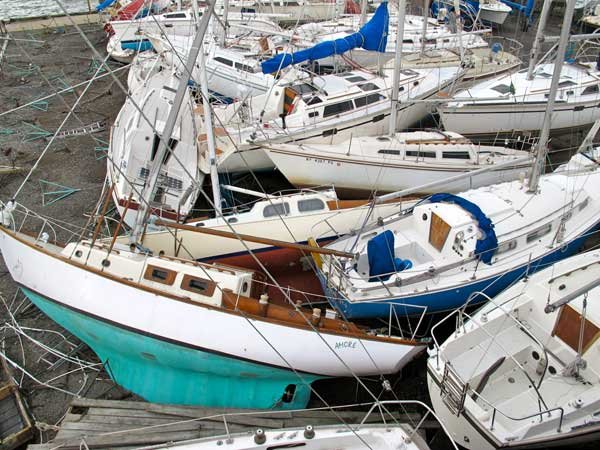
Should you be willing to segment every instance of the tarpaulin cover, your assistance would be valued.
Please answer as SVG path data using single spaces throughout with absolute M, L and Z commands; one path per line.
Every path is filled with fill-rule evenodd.
M 387 2 L 382 2 L 369 22 L 368 22 L 357 32 L 336 40 L 322 42 L 310 48 L 292 53 L 283 53 L 261 63 L 262 72 L 266 74 L 273 73 L 290 65 L 301 63 L 307 61 L 313 61 L 327 57 L 336 54 L 342 54 L 355 48 L 362 48 L 366 50 L 384 52 L 387 44 L 387 40 L 389 23 L 389 14 L 387 6 Z
M 98 12 L 102 11 L 107 8 L 111 6 L 117 0 L 106 0 L 96 6 L 96 11 Z
M 475 253 L 485 263 L 491 266 L 492 258 L 498 246 L 498 242 L 493 223 L 483 212 L 477 205 L 461 197 L 452 194 L 442 193 L 431 195 L 427 200 L 433 203 L 444 202 L 456 204 L 471 214 L 478 223 L 479 228 L 482 232 L 483 238 L 477 240 Z
M 369 282 L 380 281 L 387 281 L 393 273 L 412 268 L 412 262 L 407 259 L 396 258 L 394 251 L 394 235 L 390 230 L 386 230 L 368 241 L 367 248 L 367 253 L 369 265 Z

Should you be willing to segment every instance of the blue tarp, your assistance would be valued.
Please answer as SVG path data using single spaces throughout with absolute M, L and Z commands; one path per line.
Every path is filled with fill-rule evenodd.
M 412 268 L 412 262 L 409 260 L 404 260 L 400 258 L 396 258 L 394 254 L 394 236 L 391 230 L 386 230 L 368 241 L 367 248 L 367 253 L 369 265 L 369 282 L 380 281 L 387 281 L 393 273 Z
M 104 0 L 103 2 L 96 6 L 96 11 L 98 12 L 102 11 L 107 8 L 114 4 L 116 0 Z
M 301 63 L 307 61 L 313 61 L 327 57 L 336 54 L 342 54 L 355 48 L 362 48 L 366 50 L 384 52 L 387 44 L 389 21 L 389 14 L 387 6 L 387 2 L 382 2 L 377 9 L 373 17 L 357 32 L 342 38 L 331 41 L 322 42 L 310 48 L 292 53 L 283 53 L 261 63 L 262 72 L 266 74 L 273 73 L 290 65 Z
M 498 246 L 498 242 L 493 223 L 483 212 L 477 205 L 461 197 L 452 194 L 442 193 L 431 195 L 427 200 L 432 203 L 441 202 L 453 203 L 456 204 L 471 214 L 478 223 L 479 228 L 482 232 L 483 238 L 477 240 L 475 253 L 485 263 L 491 266 L 492 258 Z

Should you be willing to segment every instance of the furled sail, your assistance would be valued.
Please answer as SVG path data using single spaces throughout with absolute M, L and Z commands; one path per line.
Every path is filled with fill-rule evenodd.
M 362 48 L 366 50 L 384 52 L 387 44 L 389 21 L 389 15 L 387 2 L 382 2 L 369 22 L 368 22 L 357 32 L 340 39 L 322 42 L 310 48 L 291 53 L 283 53 L 261 63 L 262 72 L 266 74 L 275 72 L 290 65 L 325 58 L 335 54 L 342 54 L 355 48 Z

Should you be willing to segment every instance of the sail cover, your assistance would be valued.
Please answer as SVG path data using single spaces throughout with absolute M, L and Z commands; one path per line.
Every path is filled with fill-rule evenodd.
M 263 73 L 267 74 L 275 72 L 288 66 L 294 64 L 321 59 L 336 54 L 342 54 L 355 48 L 362 48 L 366 50 L 384 52 L 387 44 L 389 21 L 389 14 L 387 6 L 387 2 L 382 2 L 369 22 L 368 22 L 357 32 L 340 39 L 322 42 L 310 48 L 292 53 L 283 53 L 261 63 Z
M 491 265 L 493 256 L 498 246 L 498 242 L 493 223 L 477 205 L 462 197 L 451 194 L 443 193 L 431 195 L 427 200 L 433 203 L 440 202 L 454 203 L 470 213 L 478 223 L 479 229 L 482 231 L 483 237 L 477 240 L 475 252 L 484 263 Z
M 111 6 L 117 0 L 106 0 L 96 6 L 96 11 L 98 12 L 102 11 L 107 8 Z

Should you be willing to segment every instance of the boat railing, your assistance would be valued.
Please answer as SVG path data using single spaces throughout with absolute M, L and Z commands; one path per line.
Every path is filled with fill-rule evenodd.
M 425 425 L 428 418 L 433 417 L 438 424 L 450 443 L 453 449 L 459 450 L 445 425 L 431 408 L 423 402 L 415 400 L 387 400 L 368 403 L 357 403 L 349 405 L 329 406 L 317 408 L 280 411 L 273 410 L 240 412 L 217 414 L 190 419 L 187 421 L 222 421 L 225 432 L 221 437 L 227 442 L 232 442 L 236 434 L 231 432 L 229 424 L 236 421 L 230 419 L 243 417 L 276 418 L 283 415 L 286 419 L 292 417 L 294 413 L 325 411 L 330 411 L 333 419 L 338 418 L 340 423 L 322 426 L 328 428 L 337 427 L 342 431 L 346 430 L 352 434 L 375 424 L 368 419 L 376 412 L 381 416 L 381 424 L 387 427 L 394 425 L 408 425 L 402 427 L 408 438 L 418 437 L 420 431 Z M 398 423 L 398 416 L 394 414 L 393 407 L 401 408 L 401 413 L 407 413 L 407 407 L 413 409 L 417 407 L 424 411 L 418 423 L 414 424 L 408 422 Z M 343 410 L 362 408 L 370 407 L 359 423 L 348 423 L 337 413 Z M 308 423 L 304 431 L 317 438 L 319 430 Z M 255 437 L 263 438 L 264 430 L 259 428 L 255 430 Z M 164 443 L 150 447 L 143 447 L 148 450 L 164 448 Z M 207 438 L 202 438 L 185 442 L 189 444 L 196 442 L 203 442 Z M 407 416 L 408 420 L 412 422 L 411 416 Z M 311 419 L 307 418 L 307 423 Z M 298 427 L 289 427 L 293 429 Z
M 59 245 L 63 242 L 67 242 L 72 239 L 77 238 L 81 235 L 81 229 L 74 226 L 69 224 L 63 223 L 57 220 L 41 215 L 19 203 L 10 203 L 5 204 L 0 201 L 0 213 L 10 215 L 10 227 L 16 232 L 26 234 L 35 239 L 34 243 L 43 242 L 45 243 L 50 242 Z M 33 221 L 37 223 L 35 227 L 30 226 Z M 65 226 L 70 225 L 71 228 Z
M 490 339 L 494 340 L 494 336 L 478 321 L 471 315 L 466 313 L 466 309 L 475 298 L 483 297 L 497 309 L 501 310 L 505 316 L 514 322 L 517 328 L 521 330 L 538 345 L 544 355 L 543 361 L 545 366 L 537 383 L 533 380 L 523 365 L 497 341 L 496 345 L 507 355 L 526 377 L 536 393 L 540 413 L 542 413 L 542 406 L 547 411 L 548 407 L 539 390 L 549 365 L 549 360 L 546 347 L 524 326 L 522 322 L 515 317 L 501 305 L 498 304 L 488 295 L 480 291 L 471 294 L 464 305 L 449 314 L 431 328 L 431 336 L 434 344 L 436 361 L 436 367 L 439 371 L 440 347 L 435 334 L 436 328 L 453 316 L 457 314 L 455 326 L 455 336 L 459 333 L 461 329 L 466 333 L 465 322 L 465 316 L 471 322 L 476 324 Z M 470 389 L 471 392 L 481 398 L 481 394 L 474 389 Z M 451 364 L 447 360 L 445 364 Z
M 503 412 L 493 405 L 477 392 L 473 390 L 473 394 L 474 394 L 487 405 L 493 409 L 492 416 L 490 427 L 490 431 L 493 431 L 497 413 L 498 413 L 509 420 L 517 422 L 527 420 L 538 417 L 540 418 L 540 424 L 543 420 L 543 418 L 547 413 L 548 417 L 552 417 L 552 412 L 556 411 L 560 411 L 560 416 L 558 426 L 556 431 L 559 433 L 562 431 L 562 425 L 564 418 L 564 408 L 560 406 L 552 408 L 548 408 L 542 411 L 525 416 L 521 417 L 513 417 Z

